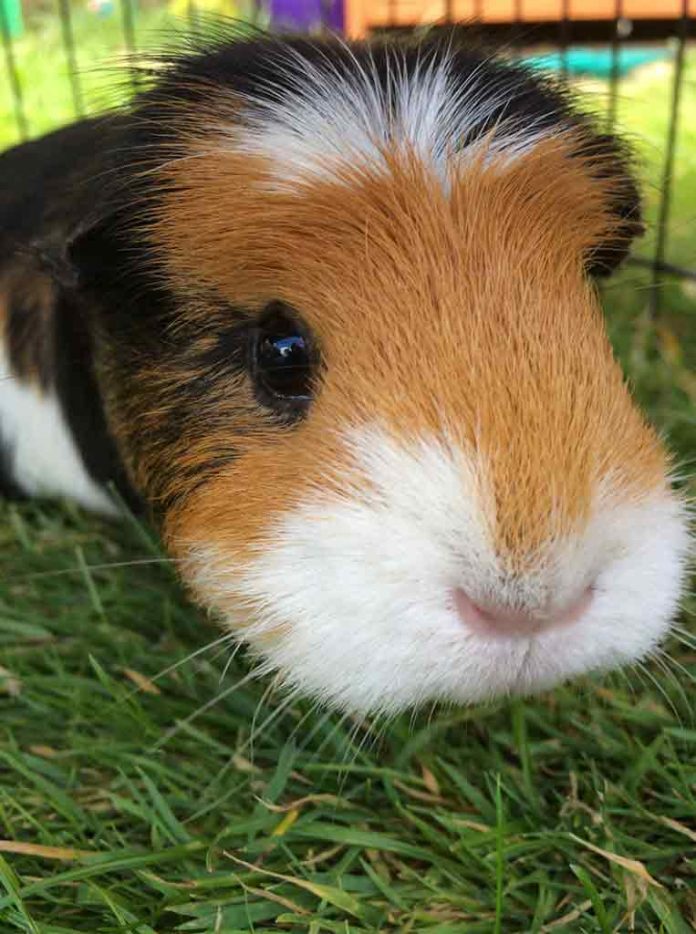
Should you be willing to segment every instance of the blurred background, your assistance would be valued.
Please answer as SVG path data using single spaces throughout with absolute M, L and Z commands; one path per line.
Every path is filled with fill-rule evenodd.
M 318 33 L 334 31 L 355 38 L 381 33 L 454 28 L 471 38 L 500 48 L 505 55 L 524 58 L 532 67 L 563 75 L 575 85 L 585 104 L 596 111 L 607 130 L 619 130 L 633 142 L 643 183 L 648 228 L 625 269 L 604 288 L 612 335 L 639 396 L 659 424 L 676 440 L 682 462 L 696 450 L 696 427 L 694 423 L 696 328 L 696 0 L 0 0 L 0 31 L 3 46 L 0 67 L 0 149 L 126 99 L 138 82 L 128 68 L 128 59 L 174 41 L 189 30 L 205 31 L 206 24 L 222 15 L 264 28 Z

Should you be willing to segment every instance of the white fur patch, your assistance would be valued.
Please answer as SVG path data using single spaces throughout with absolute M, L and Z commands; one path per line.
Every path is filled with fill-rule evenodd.
M 584 533 L 573 540 L 551 543 L 542 562 L 523 578 L 507 579 L 493 549 L 488 519 L 491 507 L 483 464 L 440 441 L 428 438 L 405 447 L 372 428 L 350 442 L 367 482 L 363 493 L 331 498 L 318 495 L 269 530 L 267 550 L 240 572 L 224 554 L 210 547 L 191 553 L 189 571 L 199 593 L 220 611 L 241 599 L 253 612 L 249 629 L 243 619 L 227 619 L 231 627 L 243 626 L 243 637 L 276 667 L 288 683 L 340 707 L 354 710 L 391 712 L 432 700 L 474 702 L 506 693 L 537 691 L 589 670 L 611 668 L 643 657 L 665 636 L 678 603 L 688 543 L 683 507 L 674 497 L 663 492 L 634 505 L 613 506 L 605 496 Z M 475 600 L 494 597 L 529 609 L 567 603 L 593 583 L 595 590 L 591 605 L 579 621 L 526 638 L 486 638 L 467 630 L 451 604 L 452 588 L 461 587 Z
M 89 477 L 66 423 L 57 398 L 51 393 L 44 394 L 35 386 L 22 382 L 13 376 L 3 350 L 0 345 L 0 441 L 9 452 L 9 466 L 13 480 L 25 494 L 69 497 L 91 510 L 113 515 L 118 513 L 117 507 L 105 490 L 101 488 Z
M 482 142 L 466 145 L 465 140 L 485 126 L 495 112 L 512 103 L 509 92 L 484 86 L 483 78 L 476 69 L 465 82 L 452 76 L 452 59 L 444 53 L 425 61 L 408 73 L 397 50 L 393 51 L 389 76 L 385 88 L 373 66 L 325 59 L 319 67 L 288 46 L 288 60 L 276 96 L 270 80 L 265 90 L 272 92 L 270 98 L 247 95 L 240 125 L 231 130 L 235 149 L 266 160 L 273 169 L 275 188 L 308 179 L 333 177 L 344 166 L 386 168 L 385 148 L 400 149 L 413 153 L 433 168 L 447 188 L 452 166 L 480 147 Z M 527 152 L 554 131 L 511 117 L 502 118 L 485 143 L 487 156 L 505 155 L 512 159 Z

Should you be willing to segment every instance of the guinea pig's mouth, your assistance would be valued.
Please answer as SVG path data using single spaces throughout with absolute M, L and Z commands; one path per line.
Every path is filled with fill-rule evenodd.
M 565 602 L 562 606 L 540 612 L 506 606 L 492 601 L 476 602 L 461 588 L 456 588 L 452 594 L 452 602 L 460 620 L 466 629 L 472 633 L 485 638 L 510 639 L 530 638 L 549 630 L 574 624 L 581 620 L 592 604 L 595 590 L 594 585 L 589 585 L 577 596 Z
M 688 550 L 687 524 L 680 498 L 661 492 L 633 503 L 600 499 L 586 524 L 571 535 L 550 540 L 525 561 L 501 562 L 480 507 L 476 476 L 469 477 L 461 457 L 435 442 L 408 448 L 372 432 L 364 442 L 368 485 L 348 495 L 315 495 L 279 518 L 269 529 L 263 542 L 241 562 L 227 544 L 195 543 L 189 552 L 186 576 L 200 598 L 246 641 L 268 670 L 277 669 L 281 683 L 346 712 L 391 714 L 435 702 L 472 704 L 512 695 L 533 695 L 575 678 L 616 668 L 648 656 L 667 634 L 678 607 Z

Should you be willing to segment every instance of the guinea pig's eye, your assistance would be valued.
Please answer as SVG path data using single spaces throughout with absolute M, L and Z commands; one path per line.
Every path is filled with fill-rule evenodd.
M 252 334 L 251 358 L 250 367 L 257 391 L 264 404 L 287 410 L 288 404 L 294 408 L 302 408 L 311 400 L 317 361 L 317 354 L 310 332 L 291 307 L 280 301 L 274 301 L 265 308 Z

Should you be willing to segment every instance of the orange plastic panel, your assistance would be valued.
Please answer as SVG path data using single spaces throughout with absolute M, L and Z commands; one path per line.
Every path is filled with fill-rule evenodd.
M 559 21 L 565 13 L 569 18 L 579 20 L 603 20 L 616 17 L 618 3 L 614 0 L 513 0 L 428 0 L 345 0 L 346 26 L 349 37 L 363 36 L 373 28 L 383 26 L 405 26 L 446 21 L 448 14 L 456 21 L 476 20 L 493 23 L 513 22 L 518 18 L 524 22 Z M 623 0 L 621 7 L 623 17 L 630 19 L 666 19 L 679 17 L 682 12 L 682 0 Z M 696 15 L 696 0 L 689 0 L 689 15 Z

